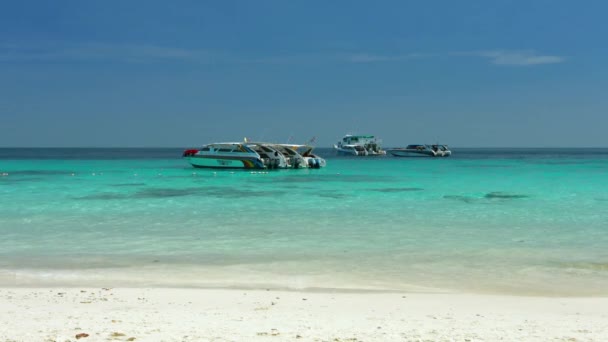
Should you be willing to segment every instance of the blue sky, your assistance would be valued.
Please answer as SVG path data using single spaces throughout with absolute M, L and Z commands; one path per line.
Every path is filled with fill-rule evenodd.
M 388 146 L 440 142 L 456 146 L 557 146 L 608 146 L 608 66 L 607 23 L 608 3 L 601 1 L 134 1 L 7 1 L 0 3 L 0 146 L 89 146 L 188 147 L 216 141 L 249 139 L 303 142 L 316 135 L 317 146 L 330 146 L 346 133 L 375 134 Z

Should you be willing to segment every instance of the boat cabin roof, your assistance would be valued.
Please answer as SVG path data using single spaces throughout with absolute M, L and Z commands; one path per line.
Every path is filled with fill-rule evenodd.
M 342 138 L 342 142 L 343 144 L 358 143 L 366 143 L 375 142 L 375 136 L 371 135 L 347 135 Z
M 230 142 L 225 142 L 221 143 L 213 143 L 204 145 L 200 150 L 203 151 L 210 151 L 212 150 L 220 152 L 252 152 L 252 150 L 242 143 Z
M 376 136 L 372 135 L 352 135 L 348 134 L 344 136 L 346 137 L 345 138 L 349 137 L 353 138 L 351 137 L 364 138 L 373 138 Z

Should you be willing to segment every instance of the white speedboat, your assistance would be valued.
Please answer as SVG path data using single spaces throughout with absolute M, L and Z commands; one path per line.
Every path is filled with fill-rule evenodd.
M 313 147 L 305 145 L 281 144 L 270 143 L 250 142 L 236 143 L 231 142 L 227 143 L 216 143 L 206 145 L 199 149 L 191 149 L 184 151 L 183 155 L 194 167 L 203 168 L 234 168 L 255 169 L 318 168 L 326 166 L 326 161 L 322 158 L 312 153 Z
M 381 141 L 372 135 L 353 135 L 347 134 L 338 143 L 334 145 L 334 149 L 340 154 L 359 156 L 369 156 L 386 155 L 386 151 L 382 150 L 381 146 Z
M 326 166 L 326 160 L 317 155 L 313 153 L 314 147 L 309 145 L 280 144 L 278 145 L 286 147 L 290 150 L 294 151 L 301 156 L 301 163 L 302 161 L 306 167 L 313 168 L 321 168 Z
M 451 155 L 451 151 L 449 149 L 447 145 L 420 145 L 409 145 L 404 148 L 398 148 L 388 149 L 387 151 L 394 156 L 399 157 L 426 157 L 424 156 L 433 157 L 447 157 Z
M 229 142 L 225 143 L 215 143 L 206 145 L 199 149 L 192 149 L 184 151 L 183 157 L 188 160 L 191 165 L 198 168 L 222 168 L 245 169 L 262 169 L 266 168 L 264 162 L 259 154 L 244 143 L 238 143 Z
M 286 156 L 268 143 L 257 143 L 253 142 L 246 145 L 259 154 L 265 167 L 270 169 L 281 168 L 286 168 L 290 167 L 290 161 L 285 157 Z

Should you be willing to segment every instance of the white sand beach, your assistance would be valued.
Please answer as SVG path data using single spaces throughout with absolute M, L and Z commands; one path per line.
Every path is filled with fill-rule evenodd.
M 266 290 L 145 288 L 0 288 L 0 341 L 269 341 L 547 341 L 608 341 L 608 298 L 569 298 L 458 294 L 317 292 L 299 292 Z

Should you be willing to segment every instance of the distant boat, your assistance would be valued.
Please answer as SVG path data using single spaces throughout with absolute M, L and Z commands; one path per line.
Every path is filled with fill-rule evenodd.
M 358 156 L 371 156 L 386 155 L 386 151 L 382 150 L 381 146 L 381 141 L 372 135 L 351 135 L 347 134 L 338 143 L 334 145 L 334 149 L 340 154 Z
M 447 145 L 417 145 L 409 145 L 404 148 L 394 148 L 386 150 L 392 155 L 398 157 L 422 157 L 426 156 L 431 157 L 447 157 L 451 155 L 451 151 L 449 149 Z

